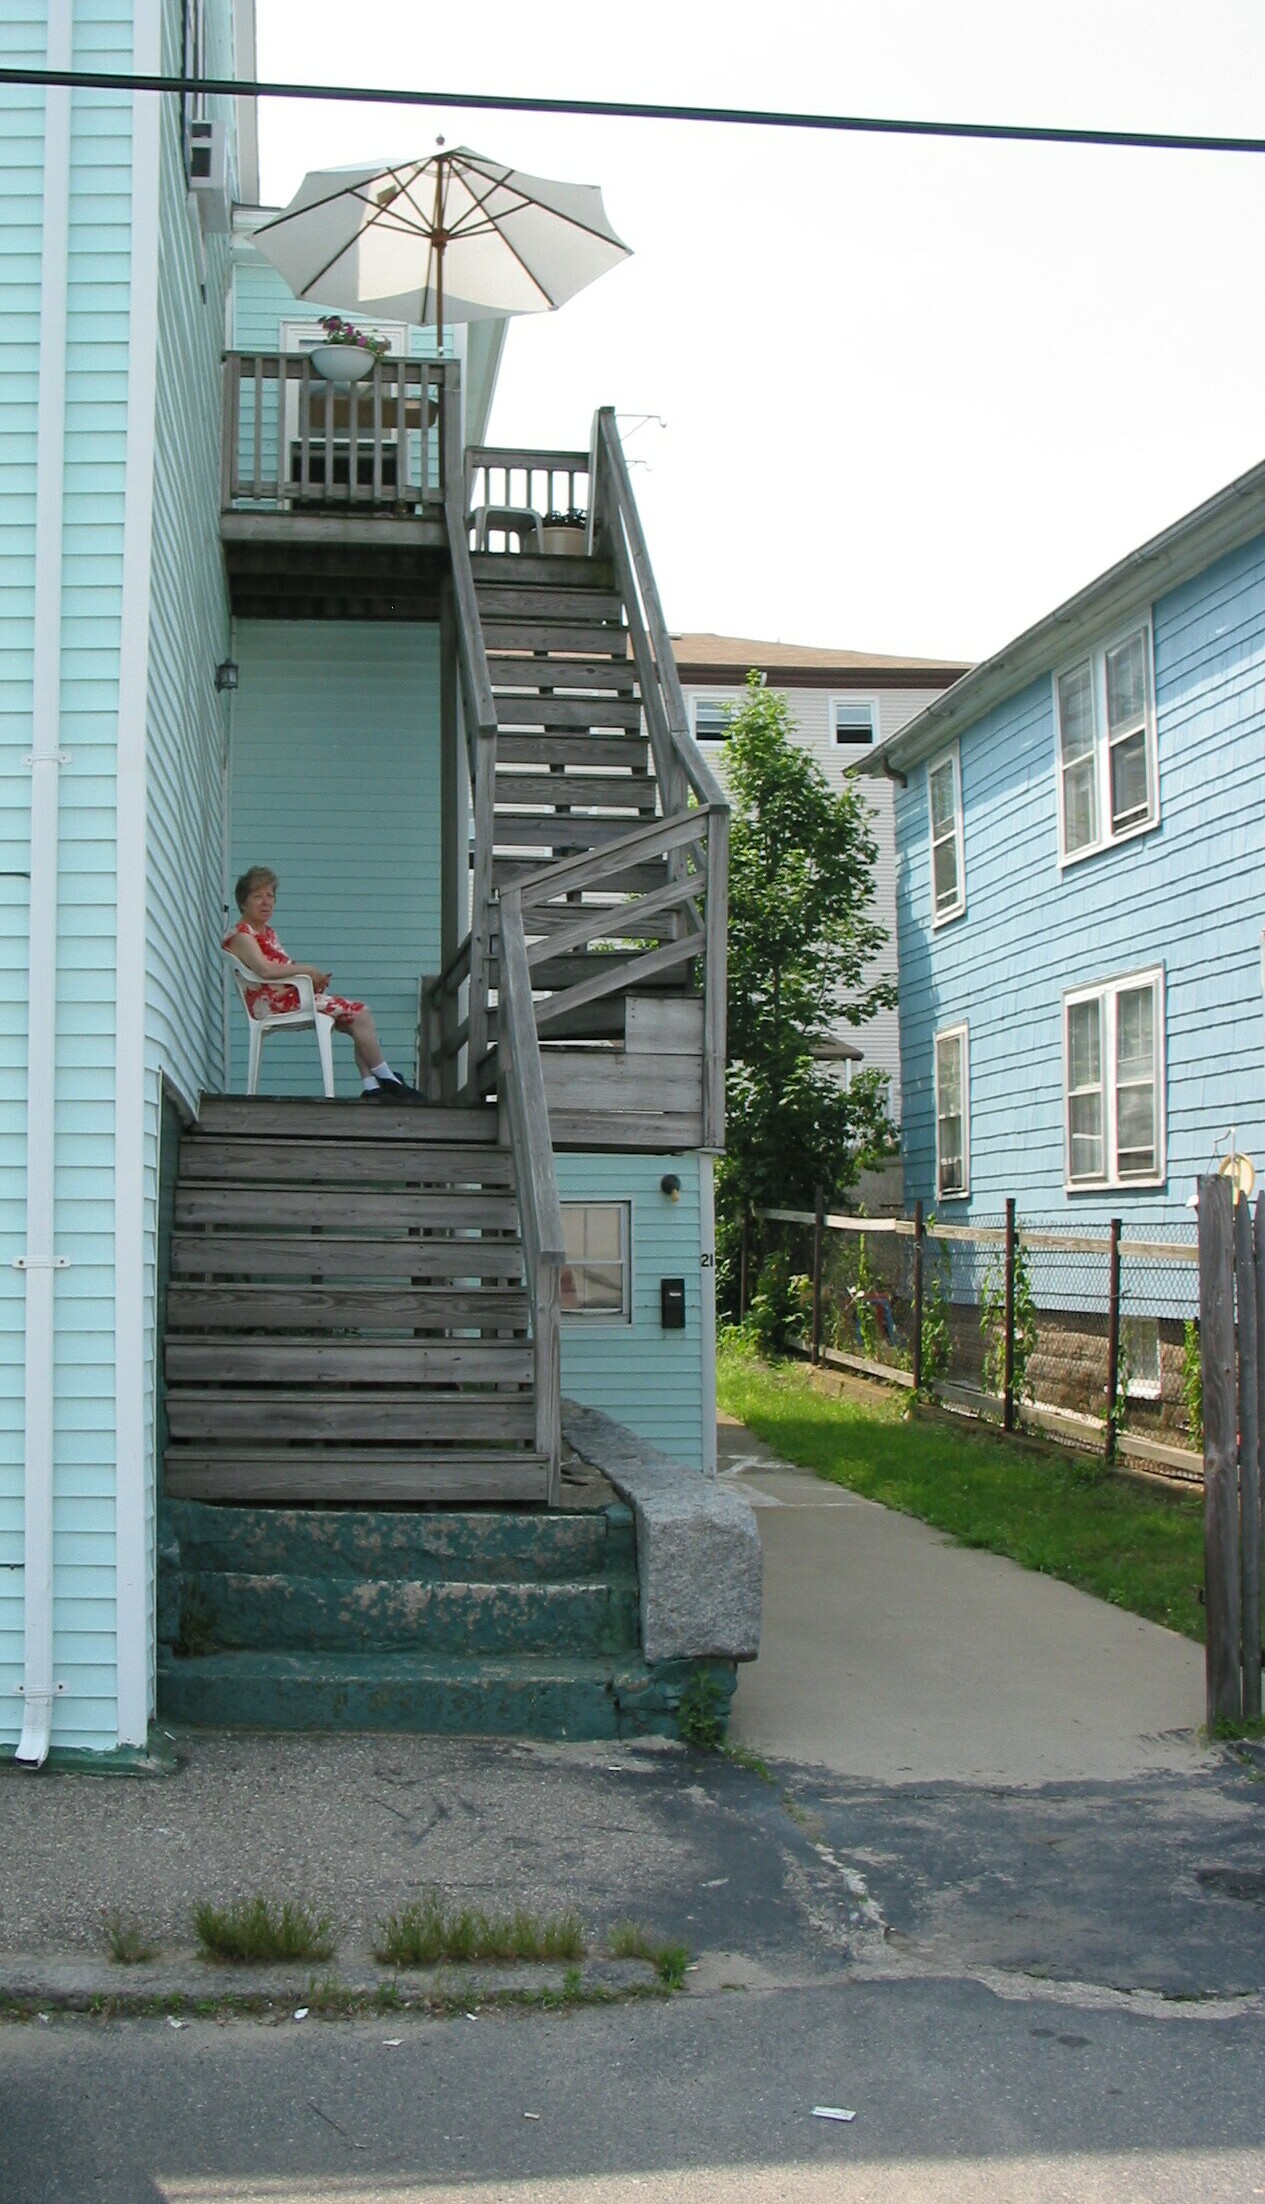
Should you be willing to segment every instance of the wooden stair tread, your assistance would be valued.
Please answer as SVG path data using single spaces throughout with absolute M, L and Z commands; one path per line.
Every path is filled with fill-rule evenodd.
M 449 1338 L 382 1341 L 361 1336 L 328 1340 L 307 1339 L 290 1333 L 266 1338 L 183 1335 L 166 1340 L 165 1361 L 169 1403 L 175 1387 L 221 1384 L 235 1388 L 243 1384 L 400 1387 L 465 1384 L 528 1385 L 533 1376 L 532 1348 L 520 1340 L 456 1340 Z
M 209 1332 L 298 1331 L 308 1333 L 323 1328 L 410 1332 L 422 1330 L 526 1330 L 528 1310 L 527 1296 L 523 1288 L 437 1289 L 380 1284 L 316 1287 L 296 1284 L 286 1287 L 253 1283 L 201 1283 L 175 1277 L 169 1282 L 166 1307 L 168 1330 Z
M 619 728 L 634 731 L 640 726 L 642 714 L 640 702 L 634 698 L 586 696 L 582 697 L 494 692 L 494 703 L 498 727 L 517 728 L 567 729 Z
M 497 766 L 522 765 L 542 771 L 556 765 L 567 769 L 616 768 L 648 774 L 650 755 L 648 738 L 611 731 L 596 734 L 564 731 L 538 734 L 499 732 L 497 742 Z
M 408 1238 L 380 1239 L 332 1234 L 306 1237 L 295 1234 L 179 1232 L 172 1234 L 172 1276 L 244 1276 L 249 1279 L 335 1280 L 493 1278 L 517 1284 L 524 1274 L 521 1240 L 508 1235 L 502 1239 Z
M 225 1136 L 240 1134 L 291 1139 L 356 1140 L 465 1145 L 496 1145 L 498 1134 L 497 1113 L 494 1107 L 418 1108 L 314 1098 L 293 1099 L 263 1096 L 208 1095 L 202 1099 L 197 1130 Z
M 631 664 L 628 652 L 628 631 L 619 620 L 573 618 L 547 621 L 548 635 L 542 635 L 542 623 L 538 617 L 496 614 L 481 606 L 481 623 L 493 678 L 499 653 L 547 650 L 586 658 L 606 654 L 616 661 Z
M 503 653 L 489 656 L 489 667 L 494 693 L 516 688 L 533 689 L 541 686 L 563 690 L 592 690 L 624 694 L 633 693 L 638 685 L 634 661 L 597 657 L 587 660 L 570 655 L 557 657 L 525 652 L 518 654 Z
M 501 770 L 498 764 L 494 785 L 494 800 L 498 809 L 504 805 L 547 807 L 560 805 L 631 810 L 653 813 L 657 799 L 657 783 L 650 775 L 613 769 L 604 773 L 513 771 Z
M 446 1188 L 475 1183 L 487 1187 L 507 1187 L 513 1182 L 510 1150 L 492 1146 L 440 1146 L 386 1142 L 290 1141 L 241 1135 L 230 1138 L 199 1132 L 182 1142 L 180 1161 L 181 1183 L 258 1180 L 291 1181 L 317 1180 L 321 1185 L 354 1184 L 367 1187 L 379 1181 L 390 1187 L 429 1185 Z
M 327 1438 L 366 1444 L 378 1439 L 417 1444 L 441 1437 L 454 1438 L 462 1436 L 533 1439 L 535 1432 L 535 1407 L 530 1391 L 500 1393 L 434 1389 L 423 1396 L 413 1389 L 366 1393 L 353 1389 L 291 1392 L 249 1387 L 235 1391 L 181 1386 L 170 1390 L 167 1402 L 168 1424 L 172 1439 L 193 1438 L 229 1441 L 236 1437 L 269 1444 Z
M 294 1450 L 210 1449 L 187 1445 L 168 1447 L 164 1467 L 164 1490 L 173 1498 L 286 1504 L 354 1498 L 363 1505 L 377 1501 L 411 1504 L 543 1504 L 547 1497 L 548 1464 L 543 1456 L 528 1448 L 477 1449 L 307 1448 Z
M 175 1199 L 175 1222 L 178 1227 L 199 1223 L 251 1229 L 278 1228 L 295 1232 L 372 1230 L 381 1235 L 409 1231 L 459 1231 L 474 1227 L 514 1233 L 518 1224 L 517 1206 L 511 1194 L 460 1189 L 450 1192 L 402 1190 L 388 1192 L 251 1182 L 204 1185 L 193 1182 L 178 1184 Z

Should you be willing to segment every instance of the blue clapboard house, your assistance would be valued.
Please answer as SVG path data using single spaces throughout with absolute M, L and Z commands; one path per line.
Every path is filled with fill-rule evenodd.
M 249 100 L 6 86 L 0 140 L 0 561 L 0 902 L 8 1018 L 1 1041 L 0 1756 L 142 1753 L 153 1716 L 606 1733 L 670 1718 L 671 1693 L 639 1648 L 632 1526 L 620 1505 L 570 1509 L 561 1424 L 564 1392 L 699 1474 L 714 1468 L 711 1160 L 723 1141 L 725 801 L 692 737 L 611 412 L 567 450 L 492 450 L 485 441 L 506 323 L 434 331 L 377 324 L 390 350 L 365 382 L 340 387 L 312 367 L 322 307 L 293 298 L 260 254 L 255 110 Z M 247 1095 L 246 1016 L 220 949 L 236 876 L 251 863 L 276 869 L 280 938 L 374 1008 L 389 1058 L 427 1094 L 429 1110 L 363 1107 L 348 1045 L 336 1040 L 337 1094 L 325 1097 L 313 1028 L 272 1033 Z M 5 15 L 5 60 L 19 67 L 254 77 L 254 0 L 14 0 Z M 537 532 L 548 509 L 588 513 L 559 543 Z
M 1195 1178 L 1235 1150 L 1265 1165 L 1265 1023 L 1262 996 L 1262 927 L 1265 922 L 1265 465 L 1171 525 L 968 674 L 876 751 L 861 768 L 894 780 L 905 1194 L 948 1223 L 995 1223 L 1008 1196 L 1021 1216 L 1073 1233 L 1078 1225 L 1189 1229 Z

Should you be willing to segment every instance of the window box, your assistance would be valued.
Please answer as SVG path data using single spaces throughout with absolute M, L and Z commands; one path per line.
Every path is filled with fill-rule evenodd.
M 1067 865 L 1153 828 L 1159 820 L 1151 630 L 1144 622 L 1054 675 L 1054 694 L 1058 747 L 1060 864 Z
M 936 1034 L 934 1066 L 936 1136 L 936 1193 L 938 1201 L 967 1198 L 970 1190 L 969 1033 L 966 1023 Z
M 964 852 L 959 751 L 956 745 L 928 763 L 927 778 L 930 831 L 930 864 L 933 926 L 938 927 L 965 913 Z
M 1161 1184 L 1166 1176 L 1163 1072 L 1164 990 L 1162 970 L 1152 970 L 1069 992 L 1064 996 L 1066 1191 Z

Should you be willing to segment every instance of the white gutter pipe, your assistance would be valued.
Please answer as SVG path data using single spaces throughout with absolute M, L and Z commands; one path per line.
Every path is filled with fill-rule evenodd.
M 53 1666 L 54 1271 L 60 1267 L 54 1252 L 54 1123 L 61 685 L 62 563 L 71 115 L 71 92 L 63 87 L 46 90 L 37 457 L 30 833 L 29 980 L 26 1157 L 26 1248 L 17 1265 L 25 1271 L 24 1677 L 24 1723 L 15 1759 L 22 1765 L 38 1769 L 49 1755 L 55 1685 Z M 73 60 L 73 0 L 50 0 L 48 68 L 68 71 Z

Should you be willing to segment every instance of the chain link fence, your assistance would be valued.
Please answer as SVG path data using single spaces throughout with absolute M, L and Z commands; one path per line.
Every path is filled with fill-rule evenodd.
M 1067 1443 L 1197 1483 L 1202 1483 L 1197 1222 L 1066 1228 L 1066 1221 L 1019 1216 L 1013 1202 L 995 1216 L 962 1226 L 917 1213 L 913 1220 L 767 1209 L 754 1212 L 744 1225 L 739 1276 L 739 1317 L 782 1322 L 789 1345 L 817 1361 L 848 1367 L 933 1394 L 948 1406 L 1017 1428 L 1022 1423 Z

